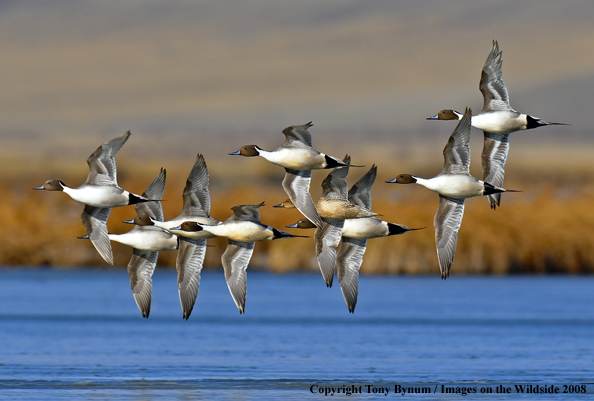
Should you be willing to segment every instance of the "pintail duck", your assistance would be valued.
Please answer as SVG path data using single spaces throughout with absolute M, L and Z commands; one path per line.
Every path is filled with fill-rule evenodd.
M 349 311 L 353 313 L 357 302 L 359 269 L 362 263 L 368 239 L 403 234 L 416 229 L 411 229 L 404 225 L 385 222 L 375 217 L 366 217 L 362 218 L 344 220 L 344 225 L 342 233 L 342 241 L 336 259 L 336 269 L 341 290 Z M 349 202 L 367 210 L 371 210 L 371 199 L 370 190 L 376 178 L 377 168 L 374 164 L 371 169 L 349 190 L 348 195 Z M 286 227 L 292 228 L 316 228 L 308 219 L 303 219 L 294 224 Z
M 152 278 L 156 265 L 159 251 L 174 250 L 178 248 L 178 237 L 153 225 L 151 218 L 158 219 L 163 219 L 163 212 L 161 202 L 154 201 L 134 205 L 137 215 L 133 220 L 124 221 L 125 223 L 136 224 L 132 230 L 123 234 L 108 234 L 110 240 L 124 244 L 133 248 L 133 255 L 127 267 L 134 299 L 143 317 L 149 318 L 152 294 Z M 146 189 L 142 196 L 151 199 L 161 199 L 164 192 L 166 180 L 166 171 L 163 168 L 154 180 Z
M 240 314 L 245 312 L 245 306 L 247 287 L 247 268 L 253 252 L 255 242 L 275 240 L 275 239 L 299 237 L 274 228 L 261 223 L 259 209 L 264 203 L 257 205 L 240 205 L 232 207 L 233 215 L 226 220 L 222 224 L 211 226 L 189 221 L 176 228 L 184 231 L 181 235 L 192 238 L 202 231 L 207 231 L 214 235 L 228 238 L 228 245 L 222 256 L 222 264 L 224 269 L 227 285 Z
M 407 174 L 402 174 L 393 179 L 385 182 L 407 184 L 416 183 L 438 193 L 440 198 L 439 205 L 434 221 L 436 244 L 442 279 L 446 279 L 449 275 L 450 268 L 453 262 L 457 240 L 457 234 L 461 224 L 464 210 L 464 203 L 466 198 L 506 192 L 518 192 L 494 186 L 470 175 L 469 171 L 470 161 L 470 139 L 471 109 L 467 108 L 462 118 L 451 135 L 443 151 L 444 159 L 444 167 L 438 175 L 430 179 L 425 179 Z
M 38 190 L 61 191 L 67 194 L 75 201 L 86 204 L 81 216 L 83 224 L 92 243 L 106 262 L 113 266 L 113 257 L 106 224 L 111 208 L 151 201 L 157 199 L 148 199 L 142 196 L 136 195 L 120 188 L 117 183 L 115 156 L 131 135 L 130 130 L 126 134 L 115 138 L 101 145 L 87 160 L 90 172 L 85 183 L 76 188 L 69 187 L 59 180 L 48 180 L 42 185 L 33 189 Z
M 312 169 L 329 169 L 344 166 L 343 162 L 339 159 L 319 152 L 313 149 L 311 135 L 307 129 L 314 125 L 310 122 L 306 124 L 287 127 L 282 131 L 285 136 L 285 143 L 274 151 L 266 151 L 255 145 L 246 145 L 239 150 L 229 154 L 249 157 L 260 156 L 272 163 L 284 167 L 286 172 L 282 185 L 285 191 L 297 209 L 307 218 L 320 228 L 323 223 L 315 207 L 309 191 Z
M 203 264 L 207 245 L 207 239 L 216 237 L 207 231 L 200 231 L 192 238 L 183 236 L 184 232 L 180 229 L 175 229 L 184 222 L 191 221 L 207 225 L 216 225 L 221 223 L 210 216 L 209 174 L 203 154 L 198 154 L 183 191 L 183 204 L 181 214 L 170 221 L 163 221 L 163 217 L 153 220 L 154 225 L 179 236 L 179 249 L 176 264 L 178 279 L 178 289 L 183 318 L 187 320 L 191 313 L 197 297 Z
M 324 223 L 323 227 L 318 226 L 314 235 L 318 264 L 327 287 L 332 287 L 336 259 L 336 248 L 339 244 L 341 238 L 345 220 L 377 216 L 378 214 L 358 205 L 353 204 L 348 201 L 348 185 L 346 179 L 349 172 L 350 156 L 346 155 L 343 161 L 346 166 L 335 169 L 322 181 L 323 195 L 314 203 Z M 273 207 L 293 208 L 294 206 L 290 200 L 286 201 Z
M 518 112 L 511 107 L 509 101 L 508 91 L 502 77 L 502 54 L 499 48 L 497 41 L 493 41 L 491 50 L 482 69 L 479 87 L 484 99 L 484 106 L 480 113 L 472 117 L 472 126 L 484 131 L 484 145 L 482 154 L 483 180 L 499 187 L 503 185 L 505 165 L 509 150 L 509 134 L 516 131 L 536 128 L 549 125 L 567 125 L 569 124 L 547 122 L 535 117 Z M 440 110 L 437 115 L 426 118 L 430 120 L 460 120 L 463 114 L 451 109 Z M 500 205 L 500 193 L 487 195 L 492 209 Z

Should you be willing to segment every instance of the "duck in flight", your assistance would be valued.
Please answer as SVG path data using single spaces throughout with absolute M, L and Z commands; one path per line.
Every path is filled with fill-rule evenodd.
M 181 235 L 184 234 L 181 229 L 176 230 L 183 222 L 191 221 L 207 225 L 216 225 L 221 223 L 209 215 L 211 207 L 209 189 L 209 173 L 203 154 L 198 154 L 186 181 L 182 196 L 183 201 L 181 213 L 172 220 L 163 221 L 163 216 L 151 219 L 155 226 L 166 230 L 179 237 L 179 247 L 176 265 L 178 280 L 178 290 L 183 318 L 187 320 L 192 312 L 198 293 L 202 270 L 207 244 L 207 239 L 217 237 L 206 231 L 202 231 L 191 238 Z
M 175 230 L 182 230 L 179 234 L 190 238 L 199 236 L 201 231 L 207 231 L 213 235 L 227 238 L 229 244 L 222 256 L 222 263 L 228 288 L 240 314 L 245 313 L 245 307 L 247 288 L 247 268 L 253 252 L 255 242 L 264 241 L 269 241 L 277 239 L 299 237 L 274 228 L 261 223 L 259 208 L 264 206 L 264 202 L 257 205 L 240 205 L 232 207 L 233 215 L 220 224 L 211 226 L 203 225 L 193 221 L 184 222 Z
M 72 188 L 58 180 L 48 180 L 42 185 L 33 189 L 37 190 L 62 191 L 78 202 L 85 204 L 81 217 L 82 221 L 90 240 L 96 249 L 106 262 L 113 266 L 113 256 L 106 223 L 112 208 L 156 200 L 160 201 L 160 199 L 149 199 L 143 196 L 133 194 L 119 187 L 117 183 L 117 176 L 115 156 L 131 135 L 130 130 L 125 134 L 115 138 L 101 145 L 96 151 L 91 154 L 87 161 L 90 171 L 85 183 L 76 188 Z
M 143 317 L 148 318 L 150 313 L 152 294 L 152 278 L 157 262 L 159 252 L 178 249 L 178 237 L 160 228 L 154 226 L 151 219 L 163 219 L 162 204 L 157 201 L 135 204 L 137 215 L 133 220 L 124 221 L 126 223 L 135 224 L 134 228 L 125 234 L 108 234 L 110 240 L 124 244 L 133 248 L 133 254 L 127 266 L 131 287 L 135 301 Z M 166 171 L 163 168 L 157 176 L 142 195 L 151 199 L 161 199 L 164 192 L 166 180 Z
M 402 174 L 393 179 L 385 182 L 391 183 L 408 184 L 417 183 L 439 194 L 439 204 L 437 212 L 434 218 L 434 223 L 437 252 L 442 279 L 446 279 L 449 275 L 450 269 L 453 262 L 456 248 L 458 232 L 460 227 L 464 211 L 465 198 L 488 195 L 506 192 L 517 192 L 492 185 L 484 181 L 471 176 L 469 172 L 470 160 L 470 145 L 471 109 L 467 108 L 462 118 L 451 135 L 443 151 L 444 159 L 444 167 L 438 175 L 430 179 L 426 179 L 408 174 Z
M 323 195 L 314 203 L 324 223 L 322 227 L 317 226 L 314 236 L 318 263 L 327 288 L 332 286 L 337 254 L 336 248 L 340 242 L 344 225 L 346 220 L 377 216 L 379 214 L 359 205 L 349 202 L 348 195 L 348 185 L 346 178 L 349 172 L 350 156 L 346 155 L 343 161 L 346 167 L 340 167 L 335 169 L 326 177 L 322 183 Z M 273 207 L 295 208 L 290 199 Z
M 322 227 L 323 222 L 316 208 L 309 192 L 312 170 L 317 169 L 328 169 L 345 166 L 344 162 L 337 158 L 319 152 L 313 149 L 311 135 L 307 129 L 314 125 L 310 122 L 306 124 L 287 127 L 282 131 L 285 136 L 285 143 L 274 151 L 266 151 L 255 145 L 247 145 L 230 154 L 251 157 L 260 156 L 272 163 L 284 167 L 286 171 L 282 186 L 291 201 L 301 213 L 318 227 Z
M 358 284 L 359 270 L 362 263 L 368 239 L 404 234 L 417 229 L 411 229 L 404 225 L 385 222 L 375 217 L 364 217 L 355 219 L 345 219 L 342 233 L 342 241 L 336 259 L 336 270 L 342 294 L 350 313 L 354 313 L 358 295 Z M 371 169 L 348 191 L 348 199 L 350 203 L 367 210 L 371 210 L 371 196 L 370 191 L 377 174 L 377 168 L 374 164 Z M 316 228 L 308 219 L 303 219 L 294 224 L 286 226 L 290 228 Z
M 479 87 L 484 99 L 483 110 L 478 114 L 472 117 L 471 126 L 484 131 L 484 143 L 482 155 L 483 180 L 499 188 L 503 185 L 505 166 L 509 151 L 509 134 L 516 131 L 536 128 L 551 125 L 567 125 L 569 124 L 548 122 L 536 117 L 521 113 L 513 109 L 510 105 L 508 91 L 502 77 L 502 54 L 499 49 L 498 42 L 494 40 L 490 51 L 482 70 Z M 430 120 L 462 120 L 463 114 L 451 109 L 444 109 L 434 116 L 426 118 Z M 492 209 L 500 205 L 501 193 L 487 195 Z

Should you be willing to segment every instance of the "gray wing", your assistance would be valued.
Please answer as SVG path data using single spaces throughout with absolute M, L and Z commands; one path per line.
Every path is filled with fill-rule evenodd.
M 154 272 L 158 256 L 158 252 L 149 252 L 133 249 L 133 254 L 127 268 L 130 279 L 131 287 L 135 301 L 143 317 L 148 318 L 150 311 L 152 295 L 152 276 Z
M 110 214 L 111 208 L 98 208 L 87 205 L 86 204 L 81 215 L 81 220 L 92 243 L 99 253 L 107 263 L 113 266 L 114 262 L 113 255 L 107 229 L 106 223 Z
M 312 147 L 312 142 L 311 135 L 308 131 L 309 127 L 313 126 L 312 122 L 302 125 L 291 126 L 286 128 L 282 131 L 285 136 L 285 141 L 283 146 L 288 147 Z
M 260 220 L 260 213 L 258 209 L 266 203 L 262 202 L 261 204 L 257 205 L 238 205 L 230 208 L 235 213 L 225 221 L 236 221 L 238 220 L 255 222 L 256 223 L 260 223 L 259 218 Z
M 366 247 L 367 240 L 354 239 L 343 237 L 342 242 L 337 257 L 337 272 L 340 288 L 350 313 L 353 313 L 356 305 L 358 294 L 358 284 L 359 270 L 362 263 Z
M 165 220 L 161 203 L 162 202 L 153 201 L 149 202 L 144 202 L 135 204 L 135 209 L 139 217 L 150 217 L 156 220 L 161 221 Z M 166 169 L 161 168 L 160 172 L 153 181 L 146 189 L 142 195 L 148 199 L 162 199 L 164 193 L 166 182 Z
M 210 217 L 210 211 L 211 207 L 210 203 L 209 184 L 209 172 L 204 158 L 202 154 L 198 154 L 194 165 L 188 177 L 183 193 L 183 205 L 181 215 L 188 216 L 195 216 Z
M 483 111 L 496 111 L 507 110 L 514 111 L 509 104 L 509 98 L 507 89 L 502 77 L 502 54 L 499 50 L 498 41 L 493 41 L 492 47 L 483 67 L 480 80 L 479 87 L 484 99 Z
M 194 239 L 179 237 L 179 247 L 176 266 L 178 277 L 178 289 L 180 302 L 184 319 L 188 319 L 193 309 L 197 297 L 203 264 L 206 249 L 207 241 L 203 239 Z
M 350 203 L 354 204 L 367 209 L 371 210 L 372 203 L 371 196 L 370 192 L 376 178 L 377 172 L 377 166 L 374 164 L 368 172 L 355 184 L 351 188 L 348 193 L 348 199 Z
M 309 192 L 310 183 L 312 174 L 311 170 L 299 170 L 285 169 L 286 173 L 282 183 L 283 188 L 290 199 L 297 209 L 309 220 L 318 227 L 322 227 L 323 222 L 317 210 Z
M 336 247 L 339 245 L 342 233 L 344 222 L 344 220 L 338 220 L 324 219 L 324 224 L 322 228 L 317 228 L 314 234 L 314 238 L 316 246 L 316 253 L 319 266 L 323 277 L 327 287 L 331 287 L 333 282 L 334 270 L 336 262 Z
M 439 206 L 434 219 L 435 236 L 437 252 L 441 273 L 442 280 L 449 276 L 449 272 L 454 259 L 456 248 L 458 233 L 461 223 L 464 211 L 464 199 L 456 199 L 440 196 Z
M 115 156 L 128 139 L 131 134 L 129 130 L 127 133 L 119 137 L 117 137 L 103 144 L 94 152 L 93 152 L 87 160 L 90 172 L 85 183 L 96 185 L 117 185 L 117 173 L 115 160 Z
M 484 145 L 482 155 L 483 181 L 498 187 L 503 187 L 504 176 L 505 172 L 505 165 L 509 150 L 509 134 L 495 134 L 484 131 Z M 488 199 L 492 209 L 500 205 L 501 193 L 488 195 Z
M 245 312 L 245 307 L 247 287 L 247 275 L 246 271 L 254 249 L 254 243 L 245 243 L 228 240 L 228 245 L 222 256 L 222 264 L 224 269 L 225 277 L 231 295 L 236 305 L 239 310 L 240 314 Z
M 349 172 L 349 167 L 351 158 L 347 154 L 343 160 L 348 166 L 335 169 L 326 177 L 322 183 L 322 187 L 323 191 L 322 198 L 333 199 L 348 201 L 348 185 L 346 178 Z
M 456 174 L 469 174 L 470 158 L 471 154 L 470 149 L 471 117 L 472 112 L 470 108 L 467 108 L 462 118 L 451 135 L 443 151 L 444 159 L 444 166 L 441 173 Z

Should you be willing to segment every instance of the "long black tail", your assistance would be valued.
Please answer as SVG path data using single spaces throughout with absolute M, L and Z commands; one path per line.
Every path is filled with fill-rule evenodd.
M 486 182 L 484 182 L 484 191 L 483 195 L 491 195 L 493 194 L 506 192 L 506 190 L 502 188 L 496 187 Z
M 294 235 L 289 233 L 273 228 L 272 228 L 274 235 L 274 239 L 289 238 L 299 237 L 302 238 L 310 238 L 306 236 Z
M 156 201 L 160 202 L 163 200 L 157 199 L 149 199 L 142 197 L 136 195 L 132 193 L 129 193 L 129 205 L 130 205 L 147 202 Z
M 542 120 L 538 118 L 533 117 L 529 115 L 527 115 L 527 125 L 526 129 L 532 129 L 543 126 L 550 125 L 569 125 L 567 126 L 571 125 L 566 123 L 561 123 L 547 122 Z
M 327 155 L 325 155 L 326 165 L 327 163 L 326 169 L 330 169 L 340 167 L 344 167 L 349 165 L 340 160 Z
M 420 230 L 425 228 L 426 227 L 420 228 L 414 228 L 412 229 L 404 225 L 397 224 L 393 223 L 387 223 L 388 225 L 389 232 L 389 236 L 395 235 L 399 235 L 404 234 L 410 231 Z
M 522 192 L 520 191 L 501 188 L 494 186 L 486 182 L 484 182 L 484 191 L 483 195 L 490 195 L 498 193 L 511 192 Z

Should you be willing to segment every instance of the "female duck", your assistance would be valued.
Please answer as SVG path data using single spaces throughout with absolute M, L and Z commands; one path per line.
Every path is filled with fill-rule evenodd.
M 342 241 L 336 259 L 336 269 L 341 290 L 349 311 L 353 313 L 357 302 L 359 269 L 362 263 L 368 239 L 396 235 L 400 235 L 415 229 L 411 229 L 404 225 L 389 223 L 373 217 L 363 217 L 365 218 L 349 219 L 345 220 L 342 232 Z M 370 190 L 376 178 L 377 168 L 375 164 L 348 192 L 348 198 L 349 202 L 367 210 L 371 209 L 371 199 Z M 313 224 L 306 219 L 302 219 L 298 223 L 286 227 L 301 228 L 316 228 Z
M 327 287 L 332 287 L 334 272 L 336 262 L 336 251 L 341 239 L 344 223 L 348 219 L 354 219 L 374 216 L 378 214 L 358 205 L 351 204 L 348 200 L 348 185 L 346 178 L 349 172 L 350 156 L 346 155 L 343 161 L 346 166 L 333 170 L 322 182 L 323 193 L 321 198 L 317 200 L 315 204 L 319 211 L 324 223 L 322 227 L 317 227 L 314 236 L 318 264 Z M 286 201 L 274 207 L 294 208 L 294 206 L 290 201 Z

